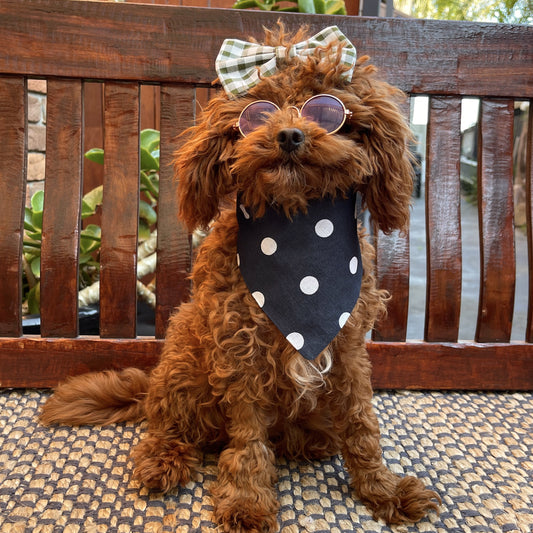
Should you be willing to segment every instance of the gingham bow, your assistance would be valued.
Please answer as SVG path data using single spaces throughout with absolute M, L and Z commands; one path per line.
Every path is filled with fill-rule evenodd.
M 337 41 L 344 43 L 341 52 L 341 63 L 351 68 L 342 74 L 346 79 L 351 80 L 356 60 L 356 48 L 336 26 L 326 28 L 311 38 L 296 44 L 288 48 L 283 46 L 274 47 L 261 45 L 234 39 L 225 39 L 215 62 L 215 66 L 219 79 L 229 97 L 237 96 L 245 93 L 259 82 L 261 78 L 273 75 L 278 69 L 276 61 L 297 56 L 303 57 L 313 55 L 318 47 L 324 47 Z M 338 46 L 332 46 L 331 53 L 337 53 Z

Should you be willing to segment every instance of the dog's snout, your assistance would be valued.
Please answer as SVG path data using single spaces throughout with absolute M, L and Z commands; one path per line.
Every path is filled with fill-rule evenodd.
M 278 132 L 277 141 L 281 148 L 285 151 L 289 153 L 298 148 L 303 143 L 305 139 L 305 135 L 300 129 L 296 128 L 286 128 Z

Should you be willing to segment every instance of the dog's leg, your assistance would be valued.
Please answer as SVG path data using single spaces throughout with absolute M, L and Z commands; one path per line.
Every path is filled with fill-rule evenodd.
M 148 434 L 132 451 L 132 457 L 135 463 L 134 476 L 147 488 L 167 492 L 179 485 L 186 484 L 191 478 L 192 474 L 201 462 L 202 454 L 198 448 L 172 434 L 172 430 L 166 431 L 162 429 L 150 430 Z
M 360 498 L 372 511 L 375 519 L 383 518 L 387 523 L 415 522 L 419 520 L 431 509 L 437 509 L 437 505 L 434 500 L 439 500 L 437 494 L 430 490 L 426 489 L 422 482 L 416 478 L 409 476 L 402 478 L 392 473 L 382 462 L 382 454 L 379 442 L 379 432 L 377 419 L 370 408 L 363 406 L 363 410 L 356 416 L 352 416 L 349 424 L 345 430 L 345 443 L 342 449 L 344 460 L 352 479 L 352 485 Z
M 220 455 L 218 480 L 211 490 L 215 500 L 215 518 L 222 526 L 224 532 L 239 533 L 260 533 L 277 531 L 276 515 L 279 505 L 273 488 L 277 478 L 274 454 L 267 441 L 266 418 L 254 404 L 243 401 L 228 408 L 230 443 Z
M 384 519 L 388 524 L 419 521 L 430 509 L 439 510 L 436 502 L 441 500 L 436 493 L 426 488 L 421 481 L 414 477 L 408 476 L 403 478 L 393 473 L 383 464 L 378 421 L 371 404 L 372 392 L 370 380 L 370 368 L 365 348 L 361 347 L 360 352 L 352 360 L 351 380 L 342 379 L 337 382 L 343 385 L 342 395 L 344 406 L 334 412 L 339 433 L 343 441 L 342 452 L 346 467 L 352 479 L 351 483 L 356 493 L 372 512 L 375 519 Z
M 202 456 L 201 447 L 209 436 L 203 431 L 199 421 L 203 413 L 199 411 L 201 402 L 195 388 L 188 388 L 182 384 L 188 377 L 192 380 L 192 370 L 187 376 L 185 371 L 178 373 L 174 380 L 168 379 L 173 363 L 168 363 L 168 358 L 153 371 L 145 404 L 148 426 L 148 433 L 133 450 L 132 455 L 135 465 L 134 476 L 146 487 L 167 492 L 178 485 L 186 484 L 201 462 Z

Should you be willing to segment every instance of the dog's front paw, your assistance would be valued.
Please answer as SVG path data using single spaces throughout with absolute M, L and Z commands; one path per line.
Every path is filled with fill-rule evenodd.
M 190 480 L 193 471 L 199 463 L 198 452 L 192 446 L 167 443 L 153 437 L 148 437 L 135 447 L 131 454 L 135 464 L 134 477 L 148 488 L 168 492 L 178 485 L 183 485 Z
M 407 476 L 409 477 L 399 478 L 394 490 L 391 494 L 385 494 L 377 492 L 371 496 L 364 497 L 365 502 L 372 511 L 374 519 L 382 519 L 389 524 L 395 524 L 409 522 L 415 522 L 421 519 L 431 510 L 438 511 L 438 505 L 441 501 L 440 497 L 434 491 L 427 489 L 421 481 L 415 477 Z
M 211 489 L 215 500 L 215 506 L 214 513 L 215 519 L 221 526 L 222 531 L 226 533 L 273 533 L 278 531 L 277 516 L 279 505 L 275 498 L 274 492 L 268 489 L 258 490 L 256 494 L 235 494 L 234 487 L 217 485 Z

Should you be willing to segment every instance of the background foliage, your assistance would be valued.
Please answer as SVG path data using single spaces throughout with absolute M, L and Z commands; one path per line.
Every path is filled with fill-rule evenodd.
M 395 0 L 395 8 L 412 17 L 437 19 L 478 21 L 508 23 L 533 24 L 533 0 L 527 0 L 403 0 Z

